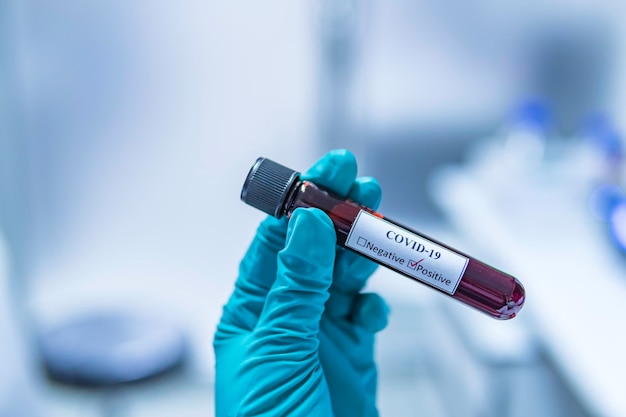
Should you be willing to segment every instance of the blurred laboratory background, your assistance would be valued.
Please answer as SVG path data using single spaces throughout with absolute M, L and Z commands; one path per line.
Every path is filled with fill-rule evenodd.
M 5 0 L 0 2 L 0 381 L 0 417 L 213 416 L 214 359 L 211 340 L 223 306 L 233 287 L 239 262 L 263 215 L 238 200 L 242 182 L 253 160 L 262 155 L 303 171 L 330 148 L 348 148 L 357 155 L 361 174 L 376 176 L 384 189 L 381 212 L 520 278 L 529 298 L 517 319 L 498 322 L 408 279 L 380 268 L 368 286 L 384 296 L 392 309 L 389 327 L 378 336 L 379 402 L 381 416 L 460 417 L 626 417 L 626 323 L 621 309 L 626 307 L 626 178 L 623 134 L 626 130 L 626 8 L 618 1 L 559 1 L 421 0 L 415 1 L 327 0 L 240 2 L 225 1 Z

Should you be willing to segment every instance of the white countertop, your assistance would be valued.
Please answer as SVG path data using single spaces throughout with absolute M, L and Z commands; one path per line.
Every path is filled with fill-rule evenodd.
M 436 199 L 452 220 L 472 242 L 498 257 L 503 266 L 518 276 L 525 286 L 528 300 L 520 315 L 525 315 L 539 335 L 544 348 L 586 408 L 598 416 L 626 416 L 626 396 L 624 392 L 623 376 L 626 371 L 626 325 L 620 309 L 626 305 L 626 261 L 610 243 L 602 224 L 591 216 L 587 203 L 589 189 L 584 181 L 582 167 L 578 170 L 575 152 L 569 158 L 507 176 L 506 159 L 492 148 L 480 158 L 461 168 L 442 171 L 434 182 L 433 189 Z

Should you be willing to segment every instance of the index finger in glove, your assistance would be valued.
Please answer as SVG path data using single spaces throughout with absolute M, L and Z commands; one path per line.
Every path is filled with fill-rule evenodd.
M 335 256 L 336 235 L 331 220 L 321 210 L 313 208 L 306 209 L 297 208 L 290 220 L 286 247 L 279 253 L 277 277 L 269 293 L 260 319 L 255 330 L 257 336 L 282 339 L 286 338 L 302 343 L 316 343 L 316 336 L 319 331 L 319 322 L 328 298 L 328 289 L 331 285 Z M 307 353 L 312 352 L 315 348 L 311 346 Z

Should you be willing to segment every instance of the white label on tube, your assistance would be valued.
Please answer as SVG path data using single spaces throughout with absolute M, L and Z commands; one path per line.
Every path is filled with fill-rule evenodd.
M 449 294 L 453 295 L 467 266 L 469 259 L 418 235 L 365 211 L 361 211 L 354 222 L 346 241 L 346 246 L 375 260 L 380 263 L 402 272 L 420 281 L 424 282 Z

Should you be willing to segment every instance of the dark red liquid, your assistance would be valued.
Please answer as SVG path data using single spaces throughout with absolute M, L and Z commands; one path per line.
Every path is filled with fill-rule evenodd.
M 397 223 L 367 208 L 349 200 L 342 200 L 321 189 L 311 182 L 303 181 L 296 184 L 285 204 L 285 213 L 289 216 L 297 207 L 316 207 L 327 213 L 333 222 L 337 233 L 337 242 L 340 246 L 345 247 L 345 243 L 351 228 L 359 212 L 364 210 L 400 227 L 418 235 L 469 259 L 468 263 L 455 292 L 451 295 L 434 287 L 433 288 L 497 319 L 509 319 L 514 317 L 522 307 L 525 300 L 525 292 L 521 283 L 514 277 L 485 264 L 438 241 Z M 417 281 L 416 279 L 395 268 L 390 268 L 399 273 Z M 375 261 L 377 259 L 358 253 Z

